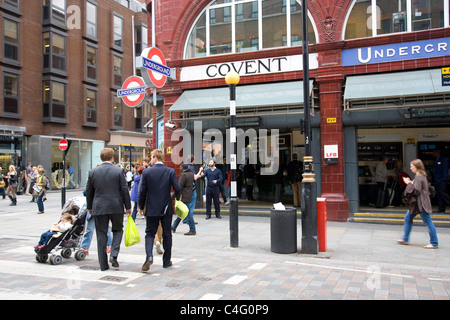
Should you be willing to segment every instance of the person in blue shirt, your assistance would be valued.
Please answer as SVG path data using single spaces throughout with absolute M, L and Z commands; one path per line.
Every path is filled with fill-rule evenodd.
M 447 192 L 448 178 L 448 162 L 446 157 L 441 155 L 439 150 L 434 151 L 434 155 L 436 158 L 433 170 L 434 180 L 439 207 L 437 213 L 445 213 L 445 209 L 446 205 L 450 205 L 450 197 Z
M 214 200 L 215 214 L 218 219 L 221 219 L 219 198 L 220 190 L 219 186 L 223 180 L 223 176 L 220 170 L 216 168 L 214 160 L 210 160 L 209 163 L 210 168 L 202 172 L 202 176 L 203 180 L 206 176 L 207 181 L 206 188 L 206 219 L 211 219 L 211 200 Z

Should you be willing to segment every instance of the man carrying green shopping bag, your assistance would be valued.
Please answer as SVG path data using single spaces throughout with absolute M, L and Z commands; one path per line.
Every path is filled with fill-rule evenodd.
M 146 252 L 146 259 L 142 267 L 142 271 L 148 271 L 153 261 L 153 244 L 159 223 L 161 221 L 164 252 L 163 257 L 163 267 L 166 268 L 172 266 L 171 256 L 172 242 L 171 224 L 174 211 L 172 204 L 171 193 L 172 187 L 175 192 L 177 200 L 180 198 L 181 188 L 177 180 L 175 170 L 171 168 L 164 166 L 163 161 L 164 154 L 161 149 L 156 149 L 151 152 L 151 163 L 153 166 L 144 170 L 141 178 L 138 196 L 138 202 L 139 208 L 145 208 L 146 226 L 145 246 Z

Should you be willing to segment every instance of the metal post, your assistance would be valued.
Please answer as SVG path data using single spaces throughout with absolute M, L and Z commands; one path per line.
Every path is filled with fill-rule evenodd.
M 63 152 L 63 175 L 61 193 L 61 208 L 63 208 L 66 201 L 66 192 L 65 173 L 66 165 L 65 163 L 66 155 L 70 147 L 71 143 L 71 141 L 68 141 L 68 146 L 66 150 L 64 151 Z M 66 136 L 74 136 L 74 134 L 66 133 L 56 133 L 55 135 L 59 136 L 62 135 L 64 140 L 65 138 L 66 140 Z
M 238 247 L 239 243 L 238 236 L 238 207 L 237 188 L 236 173 L 237 167 L 236 124 L 236 86 L 239 82 L 240 78 L 236 72 L 229 72 L 225 79 L 230 89 L 230 146 L 231 150 L 230 155 L 230 167 L 231 181 L 230 186 L 231 190 L 230 209 L 230 247 Z
M 302 223 L 302 253 L 314 254 L 318 253 L 317 218 L 317 202 L 316 204 L 317 193 L 313 162 L 313 158 L 311 152 L 311 140 L 312 136 L 310 115 L 309 61 L 308 34 L 307 0 L 302 0 L 302 16 L 303 70 L 303 86 L 304 108 L 304 125 L 305 145 L 304 170 L 302 182 L 302 197 L 301 201 Z

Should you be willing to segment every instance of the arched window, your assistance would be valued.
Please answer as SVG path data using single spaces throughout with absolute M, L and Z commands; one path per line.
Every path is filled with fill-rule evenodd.
M 197 19 L 191 31 L 186 44 L 184 57 L 187 59 L 220 54 L 246 52 L 279 47 L 302 46 L 302 17 L 300 0 L 216 0 L 207 6 Z M 316 29 L 309 16 L 308 27 L 308 43 L 316 43 Z
M 381 35 L 400 32 L 408 32 L 445 27 L 449 27 L 449 0 L 354 0 L 352 8 L 347 18 L 344 35 L 345 40 Z

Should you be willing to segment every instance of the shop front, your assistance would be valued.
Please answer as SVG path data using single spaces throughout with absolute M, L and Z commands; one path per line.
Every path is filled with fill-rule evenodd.
M 120 164 L 124 168 L 134 167 L 136 168 L 141 165 L 143 160 L 150 157 L 150 152 L 153 151 L 151 134 L 125 131 L 110 131 L 110 140 L 107 145 L 115 150 L 115 156 L 114 160 L 116 164 Z

